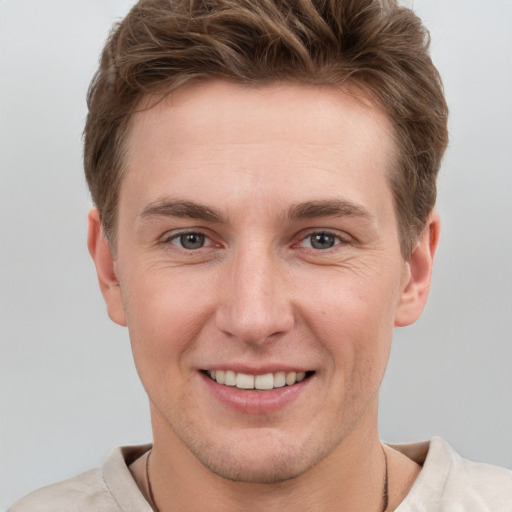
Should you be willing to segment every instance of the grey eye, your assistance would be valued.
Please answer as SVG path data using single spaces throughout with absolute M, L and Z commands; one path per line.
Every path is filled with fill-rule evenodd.
M 310 243 L 312 248 L 317 249 L 328 249 L 333 247 L 336 243 L 336 237 L 328 233 L 315 233 L 309 236 Z
M 178 237 L 179 243 L 183 248 L 191 250 L 196 249 L 202 248 L 205 243 L 205 236 L 200 233 L 186 233 L 182 234 Z

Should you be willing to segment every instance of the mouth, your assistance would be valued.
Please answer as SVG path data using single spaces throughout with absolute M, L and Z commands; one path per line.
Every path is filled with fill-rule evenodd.
M 244 390 L 266 391 L 287 386 L 292 386 L 301 382 L 309 378 L 316 372 L 312 371 L 301 371 L 297 372 L 293 371 L 280 371 L 256 375 L 228 370 L 203 370 L 202 372 L 215 382 L 219 384 Z

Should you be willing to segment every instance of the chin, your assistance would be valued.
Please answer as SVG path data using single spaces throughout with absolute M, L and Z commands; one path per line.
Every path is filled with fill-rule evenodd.
M 268 439 L 260 439 L 259 443 L 250 442 L 236 443 L 221 447 L 204 444 L 197 450 L 189 446 L 197 459 L 211 472 L 227 480 L 243 483 L 272 484 L 287 481 L 298 477 L 309 470 L 328 455 L 336 447 L 331 445 L 327 446 L 319 446 L 307 441 L 302 443 L 298 446 L 292 446 L 282 440 L 276 439 L 269 436 Z
M 240 460 L 241 454 L 237 457 L 225 456 L 221 459 L 211 460 L 203 460 L 199 459 L 211 472 L 227 480 L 243 483 L 272 484 L 287 481 L 298 477 L 309 469 L 313 464 L 309 464 L 300 457 L 296 458 L 288 456 L 286 458 L 275 456 L 266 461 Z

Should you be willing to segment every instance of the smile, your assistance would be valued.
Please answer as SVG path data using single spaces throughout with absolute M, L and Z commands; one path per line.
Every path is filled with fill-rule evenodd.
M 269 390 L 286 386 L 291 386 L 302 381 L 314 372 L 290 372 L 280 371 L 273 373 L 269 373 L 257 375 L 246 374 L 229 370 L 209 370 L 205 372 L 211 379 L 220 384 L 246 390 Z

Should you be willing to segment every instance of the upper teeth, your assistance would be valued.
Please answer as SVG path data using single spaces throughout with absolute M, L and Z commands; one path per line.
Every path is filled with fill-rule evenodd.
M 229 370 L 225 371 L 221 370 L 211 370 L 206 372 L 212 379 L 221 384 L 229 386 L 234 386 L 240 389 L 247 389 L 270 390 L 270 389 L 293 385 L 297 382 L 301 382 L 305 378 L 306 372 L 286 372 L 282 371 L 258 375 L 253 375 L 235 372 Z

